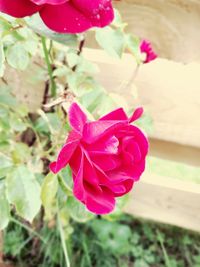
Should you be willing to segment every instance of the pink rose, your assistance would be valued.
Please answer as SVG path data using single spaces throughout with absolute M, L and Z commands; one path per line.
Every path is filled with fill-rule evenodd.
M 141 53 L 145 53 L 146 55 L 146 57 L 143 63 L 149 63 L 151 61 L 155 60 L 157 58 L 157 54 L 153 51 L 151 44 L 151 43 L 145 40 L 143 40 L 140 45 L 140 49 Z
M 0 0 L 0 11 L 8 14 L 14 17 L 19 18 L 32 15 L 35 13 L 39 12 L 40 15 L 45 24 L 51 29 L 56 32 L 65 33 L 79 33 L 84 31 L 92 27 L 103 27 L 111 23 L 114 17 L 114 14 L 111 2 L 111 0 Z
M 145 160 L 148 150 L 148 140 L 139 128 L 130 124 L 141 116 L 143 112 L 143 108 L 138 108 L 129 119 L 124 111 L 121 107 L 96 121 L 88 121 L 87 117 L 76 103 L 72 103 L 68 114 L 70 124 L 72 129 L 66 142 L 59 154 L 56 161 L 50 164 L 50 168 L 52 172 L 57 173 L 68 164 L 72 171 L 74 184 L 73 191 L 75 197 L 84 204 L 86 205 L 87 209 L 96 214 L 105 214 L 111 212 L 115 206 L 115 198 L 126 194 L 132 189 L 134 182 L 138 181 L 145 168 Z

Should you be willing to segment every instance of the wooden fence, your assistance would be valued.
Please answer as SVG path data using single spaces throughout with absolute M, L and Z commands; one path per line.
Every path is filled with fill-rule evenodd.
M 200 64 L 192 63 L 186 65 L 164 59 L 159 59 L 149 64 L 144 65 L 139 71 L 134 84 L 130 84 L 135 68 L 131 55 L 124 55 L 122 61 L 114 60 L 110 58 L 102 51 L 90 50 L 84 52 L 89 59 L 99 63 L 101 72 L 98 76 L 99 81 L 111 92 L 116 92 L 126 99 L 130 107 L 138 105 L 142 105 L 153 120 L 153 130 L 150 136 L 150 155 L 158 159 L 158 165 L 153 169 L 147 166 L 147 170 L 143 176 L 140 183 L 136 184 L 132 193 L 132 197 L 125 209 L 126 212 L 148 219 L 152 219 L 160 222 L 167 223 L 194 230 L 200 231 L 200 183 L 200 142 L 200 68 Z M 137 98 L 134 97 L 135 84 L 137 88 Z

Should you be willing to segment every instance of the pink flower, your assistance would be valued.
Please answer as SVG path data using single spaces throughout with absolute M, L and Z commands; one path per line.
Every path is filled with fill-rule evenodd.
M 149 63 L 151 61 L 155 60 L 157 58 L 157 54 L 153 51 L 151 44 L 151 43 L 145 40 L 143 40 L 140 45 L 140 49 L 141 53 L 145 53 L 146 55 L 146 57 L 143 63 Z
M 106 214 L 112 211 L 115 206 L 115 198 L 126 194 L 132 189 L 134 182 L 138 181 L 145 168 L 145 160 L 148 150 L 148 140 L 139 128 L 130 124 L 141 116 L 143 112 L 143 108 L 138 108 L 129 119 L 122 108 L 115 110 L 96 121 L 88 121 L 87 117 L 76 103 L 72 103 L 68 114 L 70 124 L 72 129 L 66 142 L 59 153 L 57 160 L 49 165 L 52 172 L 57 173 L 68 164 L 72 170 L 74 186 L 73 191 L 75 197 L 84 204 L 86 205 L 87 209 L 96 214 Z
M 111 23 L 113 19 L 114 15 L 111 0 L 0 0 L 0 11 L 8 14 L 14 17 L 19 18 L 32 15 L 35 13 L 39 12 L 40 15 L 45 24 L 51 29 L 56 32 L 65 33 L 79 33 L 84 31 L 92 27 L 103 27 Z

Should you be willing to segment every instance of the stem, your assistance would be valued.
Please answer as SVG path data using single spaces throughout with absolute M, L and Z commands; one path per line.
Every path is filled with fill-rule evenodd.
M 46 240 L 38 233 L 26 225 L 24 224 L 12 217 L 10 220 L 11 221 L 23 228 L 32 234 L 38 237 L 42 242 L 46 244 Z
M 85 39 L 83 35 L 82 38 L 80 41 L 77 53 L 78 56 L 82 55 L 81 54 L 85 43 Z M 74 66 L 72 69 L 72 71 L 74 71 L 75 73 L 77 66 Z
M 63 227 L 61 222 L 59 212 L 58 213 L 58 217 L 57 215 L 58 221 L 58 223 L 60 235 L 62 246 L 65 258 L 66 266 L 66 267 L 70 267 L 70 262 L 68 253 L 66 244 L 65 239 Z
M 130 80 L 128 82 L 125 89 L 127 89 L 133 84 L 138 73 L 140 68 L 140 64 L 137 64 L 137 65 Z
M 82 52 L 85 42 L 84 36 L 83 39 L 80 41 L 78 50 L 77 55 L 80 55 Z
M 159 230 L 157 230 L 157 234 L 158 240 L 159 242 L 163 253 L 164 259 L 166 266 L 167 267 L 172 267 L 170 259 L 165 248 L 161 235 Z
M 41 40 L 44 54 L 45 60 L 47 67 L 50 80 L 51 84 L 51 95 L 53 98 L 56 94 L 56 86 L 53 75 L 53 71 L 50 61 L 48 50 L 46 44 L 46 38 L 43 36 L 41 36 Z

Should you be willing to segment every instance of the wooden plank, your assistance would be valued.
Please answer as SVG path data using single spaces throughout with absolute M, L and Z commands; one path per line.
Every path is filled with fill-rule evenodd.
M 170 178 L 171 177 L 164 177 L 153 174 L 145 173 L 142 179 L 139 183 L 136 183 L 134 189 L 132 190 L 130 200 L 125 207 L 124 211 L 135 216 L 142 217 L 140 218 L 148 219 L 167 224 L 175 225 L 181 227 L 196 231 L 200 231 L 200 185 L 196 185 L 192 183 L 185 182 Z
M 158 158 L 170 160 L 172 161 L 184 163 L 189 165 L 198 167 L 200 164 L 200 149 L 190 146 L 186 146 L 171 142 L 160 140 L 154 139 L 150 139 L 150 155 Z
M 148 64 L 143 65 L 139 71 L 135 81 L 130 83 L 135 71 L 135 62 L 131 55 L 125 54 L 121 60 L 112 58 L 108 56 L 102 50 L 85 49 L 85 56 L 90 60 L 97 63 L 101 71 L 97 76 L 98 81 L 110 92 L 114 92 L 124 96 L 130 108 L 139 105 L 143 106 L 153 119 L 153 124 L 154 131 L 150 136 L 155 139 L 163 140 L 191 146 L 200 147 L 200 89 L 200 64 L 196 63 L 186 64 L 179 63 L 160 58 Z M 138 99 L 135 98 L 136 88 L 137 87 Z

